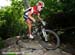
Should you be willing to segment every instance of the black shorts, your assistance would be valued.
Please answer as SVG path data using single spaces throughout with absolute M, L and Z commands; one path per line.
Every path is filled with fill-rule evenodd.
M 26 20 L 29 19 L 28 15 L 24 15 L 24 19 Z

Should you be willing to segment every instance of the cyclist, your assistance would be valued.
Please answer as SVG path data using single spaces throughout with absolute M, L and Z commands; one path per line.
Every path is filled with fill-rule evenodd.
M 24 18 L 28 26 L 28 32 L 29 36 L 28 34 L 29 38 L 33 38 L 32 39 L 34 38 L 31 31 L 32 27 L 32 22 L 36 23 L 34 22 L 36 22 L 33 16 L 31 15 L 35 15 L 33 14 L 37 15 L 39 20 L 43 20 L 40 18 L 40 12 L 43 8 L 44 6 L 44 2 L 40 1 L 35 5 L 36 6 L 30 7 L 29 8 L 25 10 L 24 14 Z

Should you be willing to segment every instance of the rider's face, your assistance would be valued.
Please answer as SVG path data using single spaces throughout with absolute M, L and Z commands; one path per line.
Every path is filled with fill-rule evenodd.
M 42 6 L 38 6 L 37 10 L 38 8 L 38 11 L 41 11 L 43 7 Z

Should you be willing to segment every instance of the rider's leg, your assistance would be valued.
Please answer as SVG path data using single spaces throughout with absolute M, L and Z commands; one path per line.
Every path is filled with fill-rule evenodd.
M 33 38 L 32 33 L 31 29 L 32 31 L 32 21 L 29 19 L 27 19 L 26 22 L 28 26 L 28 28 L 29 38 Z

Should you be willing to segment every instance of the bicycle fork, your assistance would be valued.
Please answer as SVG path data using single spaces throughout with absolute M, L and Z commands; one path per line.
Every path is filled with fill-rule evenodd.
M 48 39 L 47 35 L 45 31 L 45 28 L 42 29 L 43 36 L 45 39 L 45 41 L 48 41 Z

